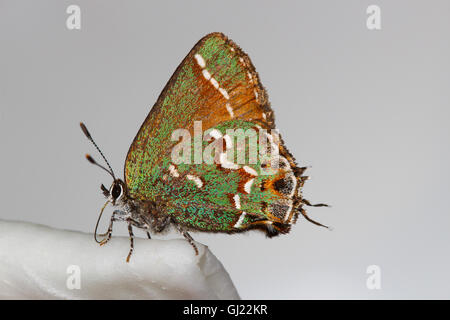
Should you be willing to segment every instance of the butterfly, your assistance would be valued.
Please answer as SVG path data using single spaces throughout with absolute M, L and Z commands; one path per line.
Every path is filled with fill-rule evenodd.
M 127 222 L 130 239 L 130 250 L 127 257 L 127 263 L 133 252 L 133 227 L 144 229 L 150 239 L 152 233 L 159 233 L 174 225 L 198 253 L 198 249 L 188 231 L 220 232 L 232 234 L 254 229 L 262 231 L 269 237 L 288 233 L 300 214 L 311 222 L 326 227 L 310 218 L 302 206 L 327 206 L 323 204 L 313 205 L 302 197 L 302 188 L 308 176 L 303 175 L 307 167 L 299 167 L 277 132 L 267 93 L 248 55 L 237 45 L 222 33 L 211 33 L 202 38 L 192 49 L 177 68 L 141 126 L 127 153 L 124 169 L 124 180 L 117 178 L 111 167 L 84 124 L 80 123 L 83 132 L 94 145 L 106 163 L 108 168 L 99 164 L 89 155 L 85 155 L 88 160 L 108 172 L 114 180 L 109 190 L 102 184 L 101 189 L 107 200 L 101 210 L 95 229 L 94 238 L 101 246 L 111 239 L 113 224 L 116 220 Z M 100 242 L 97 236 L 97 230 L 102 213 L 109 203 L 116 208 L 112 214 L 108 229 Z M 256 158 L 250 156 L 251 147 L 250 140 L 256 141 Z M 212 161 L 189 161 L 193 154 L 199 160 L 204 156 Z M 251 133 L 242 139 L 231 134 L 238 132 Z M 184 151 L 183 162 L 173 155 Z M 272 148 L 269 152 L 262 152 L 268 145 Z M 245 155 L 230 151 L 237 148 Z M 181 134 L 176 135 L 177 130 L 182 130 Z

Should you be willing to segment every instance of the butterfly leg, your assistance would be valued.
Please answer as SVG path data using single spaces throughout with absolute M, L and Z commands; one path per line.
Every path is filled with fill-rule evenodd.
M 111 239 L 113 226 L 113 222 L 118 221 L 124 221 L 125 219 L 126 213 L 122 211 L 118 210 L 115 210 L 112 215 L 111 217 L 109 226 L 107 232 L 103 234 L 101 234 L 98 236 L 105 237 L 100 243 L 101 246 L 105 244 Z
M 199 253 L 198 249 L 194 242 L 194 240 L 189 233 L 181 228 L 178 224 L 174 223 L 176 227 L 178 230 L 191 245 L 194 249 L 196 255 L 200 254 Z
M 141 220 L 143 219 L 136 219 L 138 220 L 132 219 L 130 217 L 129 221 L 133 226 L 142 229 L 144 229 L 146 232 L 148 239 L 151 239 L 151 236 L 148 230 L 149 230 L 149 226 L 147 222 L 143 221 Z
M 185 231 L 181 231 L 182 234 L 189 243 L 190 243 L 194 250 L 196 255 L 200 254 L 199 253 L 198 249 L 194 242 L 194 240 L 189 233 Z
M 126 260 L 127 264 L 130 260 L 130 258 L 134 250 L 134 236 L 132 228 L 132 225 L 130 221 L 128 223 L 128 229 L 130 238 L 130 249 L 127 257 Z

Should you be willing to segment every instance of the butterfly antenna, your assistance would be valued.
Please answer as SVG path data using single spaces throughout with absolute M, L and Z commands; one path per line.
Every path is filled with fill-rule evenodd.
M 93 164 L 101 168 L 111 175 L 113 178 L 114 180 L 115 178 L 112 172 L 107 169 L 103 166 L 99 164 L 93 159 L 91 155 L 87 154 L 85 156 L 88 161 Z M 103 189 L 102 190 L 103 192 Z
M 93 139 L 86 127 L 82 122 L 80 122 L 80 126 L 83 132 L 86 136 L 92 143 L 98 151 L 106 163 L 109 169 L 108 171 L 104 166 L 103 166 L 99 164 L 88 154 L 86 155 L 86 159 L 93 164 L 98 166 L 103 169 L 107 172 L 112 176 L 114 180 L 116 179 L 113 171 L 112 168 L 104 155 Z

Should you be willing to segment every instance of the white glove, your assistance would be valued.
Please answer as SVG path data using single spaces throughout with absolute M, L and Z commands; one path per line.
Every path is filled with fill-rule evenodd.
M 108 243 L 101 247 L 93 240 L 92 234 L 55 229 L 35 224 L 0 220 L 0 299 L 239 299 L 239 296 L 228 274 L 222 265 L 206 246 L 196 243 L 200 255 L 195 255 L 193 248 L 186 240 L 153 240 L 135 238 L 135 250 L 128 264 L 126 261 L 129 248 L 129 239 L 125 237 L 112 237 Z

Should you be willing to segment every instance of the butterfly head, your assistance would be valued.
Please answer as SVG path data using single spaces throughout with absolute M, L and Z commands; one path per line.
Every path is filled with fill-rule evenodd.
M 115 179 L 112 184 L 110 188 L 108 190 L 102 183 L 101 187 L 102 193 L 103 191 L 104 196 L 108 198 L 108 201 L 114 205 L 125 203 L 127 198 L 126 186 L 124 182 L 120 179 Z
M 121 179 L 117 179 L 114 174 L 112 168 L 104 155 L 93 139 L 91 135 L 84 124 L 80 122 L 80 126 L 83 132 L 86 136 L 92 143 L 98 151 L 104 160 L 108 168 L 104 167 L 94 160 L 92 156 L 86 153 L 86 159 L 91 163 L 99 167 L 108 173 L 113 178 L 113 182 L 110 188 L 108 190 L 102 183 L 101 188 L 102 192 L 107 199 L 108 199 L 107 203 L 112 203 L 113 205 L 122 204 L 126 202 L 127 196 L 127 189 L 125 183 Z

